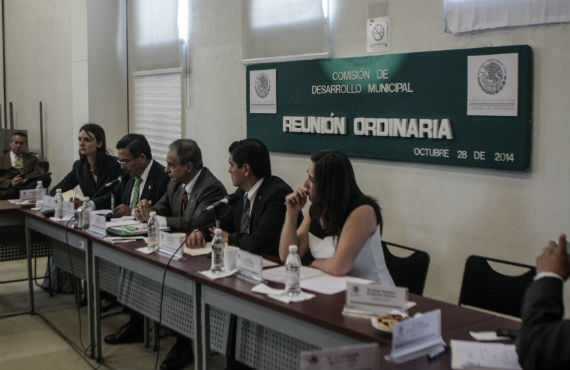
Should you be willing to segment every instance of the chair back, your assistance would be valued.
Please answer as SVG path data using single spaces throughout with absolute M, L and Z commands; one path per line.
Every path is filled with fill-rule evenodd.
M 497 259 L 474 255 L 470 255 L 466 261 L 465 266 L 459 301 L 459 305 L 468 305 L 512 316 L 521 317 L 521 306 L 523 296 L 528 286 L 533 280 L 536 273 L 535 267 L 528 265 Z M 504 274 L 497 271 L 489 264 L 489 261 L 500 264 L 520 267 L 529 270 L 519 275 L 513 276 Z
M 415 294 L 422 295 L 424 288 L 430 261 L 430 257 L 427 252 L 390 242 L 382 241 L 382 246 L 387 267 L 393 279 L 396 286 L 403 287 L 407 287 L 410 292 Z M 406 257 L 395 256 L 388 247 L 407 250 L 413 253 Z

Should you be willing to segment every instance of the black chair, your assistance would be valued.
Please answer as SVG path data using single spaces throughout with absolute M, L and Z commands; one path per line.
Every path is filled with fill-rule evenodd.
M 390 242 L 382 241 L 382 246 L 387 267 L 393 279 L 396 286 L 403 287 L 407 287 L 410 292 L 415 294 L 422 295 L 424 288 L 430 261 L 430 257 L 427 252 Z M 393 254 L 388 247 L 403 249 L 413 253 L 406 257 L 400 257 Z
M 516 317 L 520 317 L 522 300 L 524 294 L 528 286 L 533 280 L 536 273 L 535 267 L 528 265 L 497 259 L 473 255 L 468 257 L 465 266 L 459 301 L 459 305 L 467 305 Z M 495 270 L 489 263 L 490 261 L 499 264 L 523 268 L 526 272 L 516 276 L 506 275 Z

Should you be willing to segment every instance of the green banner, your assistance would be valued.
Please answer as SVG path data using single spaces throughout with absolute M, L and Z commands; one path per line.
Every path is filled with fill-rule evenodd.
M 530 160 L 531 129 L 532 51 L 528 45 L 411 53 L 319 60 L 260 64 L 247 67 L 247 136 L 261 139 L 272 151 L 310 154 L 319 150 L 332 148 L 344 151 L 350 156 L 390 160 L 528 171 Z

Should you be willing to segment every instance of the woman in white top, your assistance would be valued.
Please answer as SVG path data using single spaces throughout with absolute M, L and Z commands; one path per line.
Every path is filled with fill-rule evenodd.
M 383 285 L 393 286 L 394 284 L 386 266 L 381 245 L 382 218 L 380 208 L 375 200 L 363 194 L 356 182 L 353 169 L 349 159 L 344 153 L 334 150 L 326 150 L 311 155 L 311 162 L 307 170 L 308 177 L 304 184 L 304 188 L 299 188 L 286 197 L 287 213 L 280 240 L 279 252 L 282 262 L 286 259 L 289 245 L 297 245 L 301 258 L 309 250 L 315 259 L 311 266 L 335 276 L 352 275 L 372 280 Z M 312 203 L 301 225 L 297 228 L 297 217 L 308 200 Z

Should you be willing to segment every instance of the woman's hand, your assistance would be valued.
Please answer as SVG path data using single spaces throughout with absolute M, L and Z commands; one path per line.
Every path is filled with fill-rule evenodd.
M 286 196 L 286 200 L 287 212 L 290 213 L 298 214 L 306 204 L 308 195 L 307 190 L 303 188 L 298 188 L 293 192 Z

